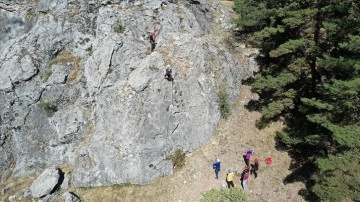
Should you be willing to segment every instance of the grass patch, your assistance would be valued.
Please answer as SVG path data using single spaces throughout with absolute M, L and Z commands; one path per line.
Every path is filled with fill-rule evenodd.
M 212 189 L 209 191 L 203 194 L 203 196 L 200 200 L 200 202 L 220 202 L 218 201 L 225 202 L 247 202 L 248 200 L 244 192 L 241 190 L 237 188 L 233 188 L 229 190 L 227 189 L 219 189 L 221 190 Z
M 185 152 L 181 149 L 177 149 L 170 157 L 170 159 L 172 163 L 174 168 L 182 168 L 185 164 Z
M 223 88 L 222 87 L 218 93 L 219 102 L 219 106 L 222 118 L 227 119 L 230 115 L 230 105 L 228 101 L 229 96 L 225 89 Z
M 44 109 L 46 111 L 47 115 L 48 116 L 52 116 L 57 110 L 58 112 L 57 106 L 51 102 L 41 101 L 37 103 L 37 106 L 40 108 Z
M 43 75 L 43 76 L 42 80 L 44 83 L 48 81 L 48 80 L 52 74 L 53 72 L 51 68 L 47 69 L 46 69 Z
M 114 32 L 122 34 L 120 33 L 123 33 L 125 30 L 125 28 L 122 23 L 121 20 L 118 19 L 114 24 L 113 26 Z

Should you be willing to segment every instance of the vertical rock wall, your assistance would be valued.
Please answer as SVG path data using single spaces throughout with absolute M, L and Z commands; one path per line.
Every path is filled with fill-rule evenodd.
M 243 66 L 219 40 L 218 31 L 221 27 L 214 22 L 222 9 L 217 1 L 168 1 L 164 0 L 110 1 L 61 0 L 19 1 L 0 1 L 0 173 L 3 181 L 9 172 L 14 177 L 20 177 L 50 166 L 68 164 L 73 168 L 72 179 L 75 186 L 98 186 L 124 183 L 149 184 L 160 176 L 172 174 L 172 164 L 168 158 L 177 148 L 189 153 L 204 144 L 213 132 L 220 117 L 217 92 L 220 87 L 224 87 L 230 95 L 231 101 L 236 97 L 244 74 Z M 156 41 L 155 51 L 151 52 L 148 36 L 154 27 L 159 31 Z M 171 82 L 164 79 L 165 68 L 172 68 L 175 79 Z

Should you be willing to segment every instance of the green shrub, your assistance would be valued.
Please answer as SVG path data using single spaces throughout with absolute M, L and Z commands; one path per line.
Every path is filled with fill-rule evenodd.
M 56 105 L 50 102 L 42 101 L 41 101 L 37 103 L 37 106 L 40 108 L 44 109 L 49 117 L 50 116 L 51 116 L 58 110 Z
M 203 194 L 202 199 L 201 197 L 200 202 L 242 202 L 246 202 L 248 201 L 247 197 L 243 191 L 237 188 L 233 188 L 229 190 L 227 189 L 219 189 L 221 190 L 212 189 L 209 191 Z
M 221 114 L 221 117 L 227 119 L 230 115 L 230 105 L 228 101 L 228 94 L 225 89 L 221 88 L 218 94 L 219 100 L 219 106 Z
M 117 20 L 114 25 L 113 28 L 116 33 L 123 33 L 125 30 L 124 26 L 123 26 L 121 21 L 119 20 Z
M 173 163 L 173 167 L 182 168 L 185 164 L 185 152 L 180 149 L 177 149 L 170 157 L 171 162 Z

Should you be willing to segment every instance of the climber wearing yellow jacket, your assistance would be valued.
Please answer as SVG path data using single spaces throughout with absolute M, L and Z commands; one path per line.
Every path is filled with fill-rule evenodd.
M 234 187 L 233 178 L 234 180 L 234 172 L 232 168 L 231 167 L 228 171 L 227 175 L 226 176 L 226 181 L 229 189 L 232 187 Z

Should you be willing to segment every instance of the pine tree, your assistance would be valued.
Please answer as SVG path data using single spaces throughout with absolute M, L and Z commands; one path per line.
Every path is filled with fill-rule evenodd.
M 316 183 L 310 190 L 321 200 L 340 201 L 344 199 L 359 200 L 360 184 L 359 180 L 360 171 L 357 167 L 360 163 L 359 159 L 360 141 L 360 45 L 360 2 L 353 0 L 294 0 L 290 1 L 260 0 L 235 0 L 235 7 L 241 17 L 236 21 L 240 29 L 240 33 L 251 34 L 249 42 L 260 49 L 263 56 L 259 59 L 260 71 L 252 88 L 260 95 L 260 101 L 263 106 L 262 111 L 262 119 L 263 123 L 282 118 L 288 126 L 278 136 L 279 140 L 291 151 L 296 151 L 300 161 L 316 164 L 317 170 L 311 179 Z

